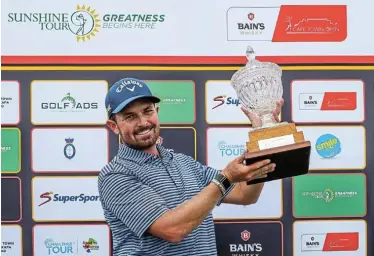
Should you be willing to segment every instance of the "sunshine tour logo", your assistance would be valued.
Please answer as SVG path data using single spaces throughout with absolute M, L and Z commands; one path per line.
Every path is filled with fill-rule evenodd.
M 41 31 L 68 31 L 75 35 L 77 41 L 83 41 L 88 40 L 95 36 L 101 26 L 100 23 L 99 14 L 96 14 L 95 10 L 90 7 L 83 6 L 77 5 L 76 10 L 71 13 L 8 13 L 8 23 L 35 23 L 39 25 Z
M 76 101 L 76 99 L 69 93 L 68 93 L 58 102 L 41 102 L 40 107 L 41 105 L 41 109 L 46 110 L 50 110 L 56 112 L 81 112 L 89 110 L 94 110 L 98 109 L 98 103 L 96 102 L 82 101 Z
M 45 31 L 67 31 L 75 35 L 78 42 L 92 39 L 99 31 L 99 29 L 106 28 L 123 28 L 146 29 L 155 29 L 158 23 L 163 23 L 166 18 L 164 14 L 113 14 L 107 13 L 102 16 L 104 22 L 102 25 L 101 22 L 100 15 L 96 13 L 96 9 L 83 5 L 77 5 L 75 11 L 71 12 L 65 12 L 57 13 L 53 12 L 43 13 L 33 13 L 29 12 L 21 13 L 8 13 L 8 23 L 33 23 L 39 25 L 40 30 Z

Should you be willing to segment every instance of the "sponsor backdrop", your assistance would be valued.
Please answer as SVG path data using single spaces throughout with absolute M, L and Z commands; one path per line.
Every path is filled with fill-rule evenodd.
M 192 156 L 204 163 L 221 170 L 233 158 L 244 152 L 250 126 L 240 110 L 240 104 L 229 83 L 229 79 L 238 67 L 181 67 L 175 68 L 123 67 L 84 67 L 74 71 L 72 67 L 54 68 L 59 70 L 48 70 L 44 67 L 29 68 L 25 67 L 2 67 L 2 87 L 15 86 L 14 90 L 5 91 L 2 95 L 2 117 L 11 124 L 2 128 L 2 222 L 2 250 L 11 256 L 26 255 L 62 255 L 63 251 L 71 255 L 85 255 L 88 251 L 93 255 L 110 255 L 111 240 L 104 222 L 97 191 L 96 180 L 97 171 L 116 154 L 119 141 L 105 126 L 105 109 L 103 104 L 106 88 L 122 77 L 131 76 L 146 80 L 161 98 L 160 117 L 162 125 L 160 142 L 166 147 Z M 374 177 L 370 171 L 374 166 L 373 130 L 374 88 L 374 67 L 344 67 L 335 69 L 285 66 L 283 70 L 283 80 L 285 104 L 281 116 L 282 121 L 296 122 L 298 128 L 312 144 L 310 175 L 267 183 L 259 200 L 254 206 L 222 205 L 212 210 L 216 222 L 217 245 L 220 255 L 259 255 L 264 256 L 313 255 L 347 255 L 368 256 L 374 253 L 372 229 L 374 205 L 373 193 Z M 20 111 L 9 111 L 11 105 Z
M 294 122 L 312 144 L 310 174 L 304 176 L 267 183 L 259 200 L 255 205 L 245 206 L 223 204 L 213 210 L 219 255 L 276 256 L 374 256 L 374 176 L 371 171 L 374 167 L 374 65 L 373 35 L 364 24 L 374 24 L 374 1 L 325 1 L 322 7 L 319 1 L 274 0 L 234 1 L 192 0 L 178 3 L 168 0 L 154 2 L 149 0 L 126 2 L 114 0 L 109 4 L 96 0 L 90 2 L 62 1 L 50 5 L 49 1 L 6 0 L 2 5 L 1 156 L 1 220 L 1 254 L 6 256 L 83 255 L 110 256 L 112 251 L 110 231 L 104 220 L 97 189 L 97 172 L 117 154 L 119 139 L 106 128 L 105 93 L 114 82 L 127 76 L 146 80 L 153 92 L 162 99 L 160 104 L 161 136 L 158 142 L 171 149 L 191 156 L 203 163 L 221 170 L 231 160 L 244 152 L 251 125 L 240 109 L 240 103 L 229 81 L 234 72 L 245 63 L 245 51 L 248 44 L 254 47 L 259 59 L 273 61 L 282 65 L 285 104 L 280 117 L 283 121 Z M 339 63 L 339 66 L 305 66 L 317 63 Z

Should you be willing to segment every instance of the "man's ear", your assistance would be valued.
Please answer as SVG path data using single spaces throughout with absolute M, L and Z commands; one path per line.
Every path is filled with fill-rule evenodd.
M 117 124 L 112 120 L 107 120 L 107 122 L 106 123 L 110 130 L 117 135 L 119 135 L 120 132 L 119 131 Z
M 155 109 L 158 114 L 159 111 L 159 106 L 157 105 L 155 105 Z

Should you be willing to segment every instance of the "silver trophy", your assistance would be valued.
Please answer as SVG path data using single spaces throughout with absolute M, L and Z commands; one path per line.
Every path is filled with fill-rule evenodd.
M 270 127 L 283 124 L 287 124 L 286 122 L 280 123 L 274 122 L 272 118 L 272 111 L 276 106 L 276 101 L 281 99 L 283 95 L 283 89 L 281 77 L 282 77 L 282 70 L 277 64 L 269 62 L 261 62 L 255 59 L 255 53 L 252 47 L 248 45 L 246 55 L 248 60 L 247 64 L 233 75 L 231 79 L 231 85 L 235 90 L 241 105 L 249 111 L 258 115 L 262 122 L 262 126 L 258 128 Z
M 264 159 L 269 159 L 276 164 L 276 168 L 274 172 L 269 173 L 267 177 L 247 182 L 247 184 L 253 184 L 307 174 L 309 170 L 309 163 L 311 146 L 310 141 L 305 141 L 303 131 L 297 131 L 295 123 L 281 122 L 275 122 L 272 111 L 276 108 L 276 101 L 281 99 L 283 95 L 282 74 L 282 70 L 277 64 L 269 62 L 261 62 L 255 59 L 255 53 L 252 47 L 248 45 L 246 53 L 248 61 L 246 66 L 235 72 L 231 79 L 231 85 L 235 90 L 241 105 L 249 111 L 258 115 L 262 122 L 261 127 L 254 127 L 248 134 L 249 140 L 246 144 L 246 150 L 244 163 L 248 165 Z

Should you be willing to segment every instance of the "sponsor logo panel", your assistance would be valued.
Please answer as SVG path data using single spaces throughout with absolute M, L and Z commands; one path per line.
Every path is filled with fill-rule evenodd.
M 296 221 L 293 226 L 293 241 L 294 255 L 299 256 L 307 255 L 320 256 L 324 255 L 339 256 L 343 255 L 352 256 L 363 256 L 367 255 L 367 225 L 365 220 L 324 220 L 320 221 Z
M 83 177 L 79 176 L 63 177 L 46 177 L 35 177 L 32 181 L 32 210 L 33 220 L 41 222 L 58 221 L 103 221 L 104 219 L 103 213 L 97 187 L 97 176 L 89 176 Z
M 26 25 L 31 31 L 35 31 L 39 30 L 43 33 L 53 32 L 63 34 L 67 36 L 75 36 L 77 42 L 84 42 L 88 40 L 93 40 L 96 36 L 100 36 L 100 31 L 117 30 L 136 30 L 145 31 L 154 30 L 163 25 L 167 18 L 165 13 L 139 13 L 105 12 L 101 9 L 92 6 L 84 5 L 72 5 L 70 9 L 62 8 L 67 11 L 55 11 L 37 12 L 11 12 L 7 13 L 7 24 L 10 28 L 15 29 L 22 25 Z
M 153 94 L 161 99 L 160 106 L 159 116 L 161 124 L 190 124 L 194 123 L 196 118 L 195 115 L 196 102 L 195 95 L 195 85 L 193 81 L 174 81 L 164 80 L 160 81 L 150 80 L 144 80 L 150 88 Z
M 366 176 L 363 174 L 336 174 L 332 175 L 326 174 L 311 174 L 309 175 L 294 177 L 293 182 L 293 212 L 295 217 L 303 218 L 304 217 L 362 217 L 366 215 L 367 208 L 366 193 Z
M 291 84 L 291 93 L 292 109 L 291 113 L 293 122 L 300 123 L 359 123 L 365 121 L 365 103 L 364 82 L 361 80 L 294 80 Z
M 359 247 L 359 232 L 330 232 L 323 234 L 308 234 L 302 235 L 302 251 L 305 252 L 320 251 L 324 252 L 339 251 L 341 252 L 346 251 L 357 251 Z
M 363 170 L 366 166 L 366 130 L 364 126 L 298 126 L 297 129 L 303 132 L 306 139 L 311 141 L 311 147 L 310 170 Z
M 230 85 L 230 81 L 207 81 L 205 85 L 205 95 L 206 117 L 206 122 L 210 124 L 224 124 L 226 123 L 237 124 L 241 123 L 250 124 L 250 121 L 240 109 L 241 105 L 234 88 Z
M 1 230 L 1 255 L 4 256 L 22 256 L 23 254 L 22 232 L 22 227 L 18 225 L 2 225 Z
M 272 40 L 274 42 L 343 42 L 347 37 L 347 5 L 282 5 L 280 8 L 279 14 L 277 18 L 276 26 Z
M 276 22 L 279 9 L 278 7 L 232 7 L 227 10 L 227 37 L 228 41 L 271 41 L 275 27 Z
M 252 256 L 283 256 L 283 228 L 282 223 L 278 222 L 217 222 L 215 225 L 217 245 L 218 254 L 225 256 L 237 256 L 241 255 Z M 271 234 L 271 239 L 269 239 L 269 234 Z
M 206 119 L 207 124 L 246 124 L 250 125 L 250 121 L 241 109 L 241 105 L 240 101 L 237 96 L 235 89 L 231 85 L 229 80 L 212 80 L 206 82 L 205 87 L 205 97 Z M 281 113 L 280 116 L 281 119 Z
M 110 232 L 109 227 L 103 224 L 93 225 L 73 225 L 68 224 L 64 225 L 35 225 L 33 229 L 33 245 L 34 255 L 46 256 L 53 255 L 57 256 L 62 255 L 107 255 L 111 255 Z
M 1 81 L 1 125 L 17 125 L 20 121 L 20 85 L 18 81 Z
M 22 217 L 22 192 L 21 179 L 17 177 L 1 177 L 1 190 L 5 192 L 1 192 L 1 199 L 2 205 L 7 207 L 1 207 L 1 221 L 4 223 L 8 223 L 17 222 L 21 221 Z
M 278 180 L 265 184 L 263 191 L 259 200 L 256 204 L 245 206 L 226 204 L 222 204 L 213 210 L 213 217 L 216 219 L 227 219 L 250 218 L 254 218 L 258 219 L 265 218 L 280 218 L 283 214 L 283 202 L 282 181 Z M 212 167 L 221 170 L 232 160 L 244 153 L 246 149 L 245 143 L 249 140 L 248 133 L 251 128 L 217 128 L 207 128 L 207 164 Z M 270 200 L 273 204 L 267 204 Z
M 249 140 L 248 132 L 252 130 L 252 128 L 242 127 L 216 127 L 212 128 L 207 128 L 207 149 L 206 153 L 207 157 L 207 164 L 221 171 L 230 161 L 243 154 L 246 150 L 246 144 Z
M 109 160 L 109 154 L 108 139 L 109 133 L 107 129 L 103 128 L 37 128 L 32 130 L 32 168 L 34 172 L 99 172 L 102 168 Z
M 17 128 L 1 128 L 1 172 L 4 173 L 13 173 L 13 174 L 21 172 L 21 131 Z
M 59 81 L 38 80 L 31 82 L 31 122 L 35 125 L 82 125 L 105 124 L 107 117 L 105 106 L 105 98 L 108 88 L 108 83 L 105 81 L 91 80 L 93 81 L 83 80 L 63 80 Z
M 284 42 L 341 42 L 345 40 L 347 36 L 347 9 L 345 5 L 283 5 L 279 7 L 232 7 L 228 9 L 226 14 L 227 22 L 227 41 L 261 41 Z

